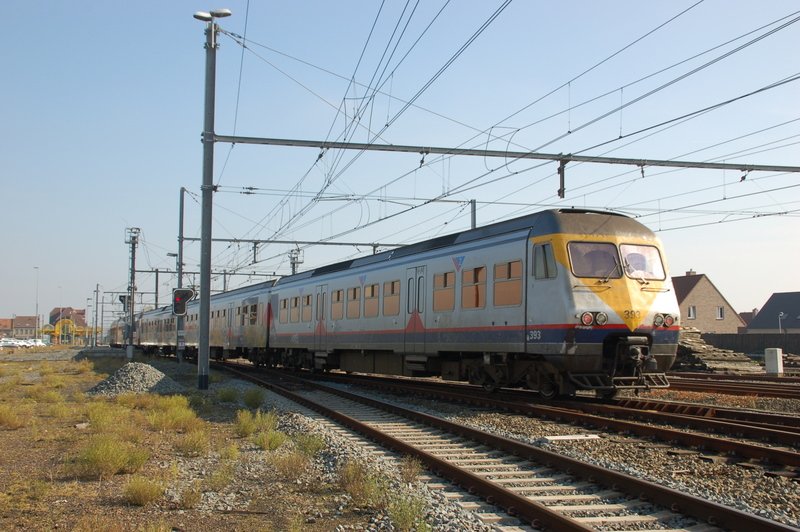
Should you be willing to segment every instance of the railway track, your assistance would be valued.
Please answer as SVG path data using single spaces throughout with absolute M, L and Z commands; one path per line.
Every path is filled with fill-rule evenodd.
M 710 408 L 686 412 L 664 412 L 642 408 L 650 403 L 640 404 L 636 407 L 601 403 L 596 400 L 578 401 L 563 401 L 551 404 L 544 404 L 531 402 L 537 395 L 527 391 L 506 390 L 489 395 L 476 386 L 404 378 L 333 374 L 322 374 L 318 378 L 370 387 L 378 390 L 494 409 L 623 433 L 628 433 L 718 454 L 736 461 L 753 460 L 768 473 L 794 477 L 800 467 L 800 453 L 794 448 L 800 440 L 800 426 L 797 420 L 784 416 L 761 416 L 757 413 L 741 414 L 742 420 L 709 417 Z M 691 428 L 694 432 L 675 427 Z M 653 423 L 673 425 L 664 427 Z
M 688 377 L 681 377 L 671 376 L 670 381 L 670 389 L 706 393 L 716 393 L 732 395 L 800 399 L 800 385 L 792 382 L 776 382 L 772 381 L 752 382 L 745 382 L 728 380 Z
M 633 529 L 688 530 L 695 532 L 723 529 L 754 530 L 792 530 L 787 526 L 624 474 L 570 458 L 517 441 L 449 422 L 437 417 L 410 410 L 297 377 L 280 374 L 284 384 L 277 384 L 226 363 L 223 368 L 244 379 L 266 386 L 395 450 L 416 456 L 432 470 L 533 526 L 550 530 Z M 480 506 L 480 502 L 464 504 Z

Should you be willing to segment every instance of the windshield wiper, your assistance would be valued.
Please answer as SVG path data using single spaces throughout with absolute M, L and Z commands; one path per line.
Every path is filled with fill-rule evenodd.
M 628 261 L 624 257 L 623 261 L 625 269 L 628 275 L 636 280 L 642 285 L 647 285 L 650 283 L 644 279 L 643 275 L 635 276 L 634 273 L 636 271 L 641 271 L 639 270 L 634 270 Z
M 603 284 L 608 283 L 609 280 L 612 274 L 616 271 L 618 271 L 620 265 L 615 261 L 613 267 L 597 282 Z

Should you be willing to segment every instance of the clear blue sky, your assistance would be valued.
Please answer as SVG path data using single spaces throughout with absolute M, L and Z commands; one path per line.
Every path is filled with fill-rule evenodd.
M 103 293 L 126 289 L 129 247 L 124 243 L 126 227 L 141 227 L 138 269 L 173 269 L 177 238 L 179 188 L 187 187 L 186 236 L 199 237 L 204 69 L 204 24 L 191 18 L 194 11 L 227 6 L 233 13 L 220 26 L 248 39 L 247 51 L 227 34 L 219 37 L 216 133 L 263 137 L 342 140 L 402 144 L 467 147 L 629 157 L 800 166 L 800 82 L 791 82 L 646 133 L 635 132 L 759 90 L 800 73 L 798 4 L 790 1 L 618 2 L 511 2 L 424 91 L 420 92 L 503 3 L 499 1 L 410 2 L 388 1 L 378 15 L 379 2 L 229 2 L 215 6 L 186 2 L 55 2 L 8 0 L 4 2 L 5 50 L 0 59 L 3 74 L 0 140 L 0 228 L 0 317 L 34 314 L 38 281 L 40 315 L 60 305 L 84 308 L 97 283 Z M 463 203 L 437 202 L 407 210 L 445 192 L 447 200 L 477 200 L 479 225 L 553 206 L 612 208 L 638 217 L 663 239 L 674 276 L 691 269 L 707 274 L 739 312 L 762 306 L 772 292 L 798 291 L 800 175 L 753 172 L 742 182 L 739 171 L 665 169 L 581 164 L 567 166 L 567 197 L 559 201 L 555 163 L 427 156 L 421 167 L 419 154 L 327 152 L 309 149 L 220 144 L 216 147 L 214 233 L 217 238 L 315 240 L 332 236 L 351 242 L 411 242 L 469 227 L 469 210 Z M 250 245 L 214 244 L 214 270 L 288 273 L 287 246 L 259 247 L 257 264 Z M 368 252 L 370 248 L 305 248 L 303 269 Z M 176 277 L 162 272 L 159 278 L 160 301 L 165 304 Z M 198 270 L 199 244 L 186 244 L 186 270 Z M 154 275 L 137 274 L 138 290 L 153 292 Z M 241 275 L 230 286 L 256 280 Z M 242 195 L 243 187 L 256 187 L 256 194 Z

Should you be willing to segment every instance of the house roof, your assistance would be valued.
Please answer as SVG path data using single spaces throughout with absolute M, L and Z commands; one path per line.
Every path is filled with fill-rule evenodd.
M 778 316 L 782 313 L 784 314 L 781 320 L 781 327 L 787 329 L 793 329 L 800 328 L 800 292 L 785 292 L 783 293 L 773 293 L 755 317 L 748 326 L 748 329 L 764 329 L 768 330 L 773 329 L 777 332 L 778 324 Z
M 13 328 L 32 328 L 36 326 L 36 316 L 16 316 L 13 320 Z
M 692 274 L 694 275 L 676 276 L 672 277 L 673 286 L 675 290 L 675 294 L 679 304 L 683 302 L 687 296 L 697 284 L 701 278 L 706 277 L 705 274 Z

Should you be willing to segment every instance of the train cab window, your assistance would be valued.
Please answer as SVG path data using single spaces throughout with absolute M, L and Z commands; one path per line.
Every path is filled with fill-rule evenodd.
M 620 250 L 622 257 L 624 270 L 627 276 L 635 279 L 646 280 L 665 280 L 665 273 L 658 248 L 650 245 L 644 245 L 622 244 Z
M 612 243 L 594 242 L 569 242 L 568 249 L 573 274 L 578 277 L 585 277 L 605 279 L 622 277 L 622 271 L 616 247 Z
M 343 319 L 344 315 L 344 294 L 342 289 L 332 291 L 331 300 L 331 320 L 339 320 Z
M 288 299 L 285 298 L 280 300 L 279 309 L 279 323 L 288 323 Z
M 249 324 L 252 325 L 256 325 L 257 323 L 258 311 L 257 313 L 258 308 L 257 304 L 254 304 L 250 306 L 249 317 Z
M 377 317 L 379 313 L 379 284 L 372 284 L 364 287 L 364 317 L 366 318 Z
M 300 297 L 292 297 L 290 301 L 290 322 L 295 323 L 299 321 L 300 315 Z
M 302 296 L 302 308 L 301 321 L 306 322 L 310 322 L 312 318 L 312 297 L 310 294 Z
M 551 244 L 549 243 L 534 245 L 533 256 L 533 273 L 535 279 L 548 279 L 555 278 L 557 273 L 556 265 Z
M 455 298 L 455 272 L 451 271 L 438 274 L 434 274 L 433 301 L 433 311 L 437 312 L 450 311 L 454 310 Z
M 395 316 L 399 314 L 400 308 L 400 280 L 385 282 L 383 288 L 383 316 Z
M 347 319 L 355 319 L 360 318 L 361 294 L 361 287 L 353 287 L 347 289 Z
M 462 287 L 461 292 L 462 308 L 466 309 L 481 308 L 485 308 L 486 298 L 486 268 L 482 266 L 476 268 L 462 271 Z
M 494 266 L 494 281 L 493 302 L 494 306 L 517 306 L 521 304 L 522 300 L 522 261 L 518 260 L 514 261 L 501 263 Z

